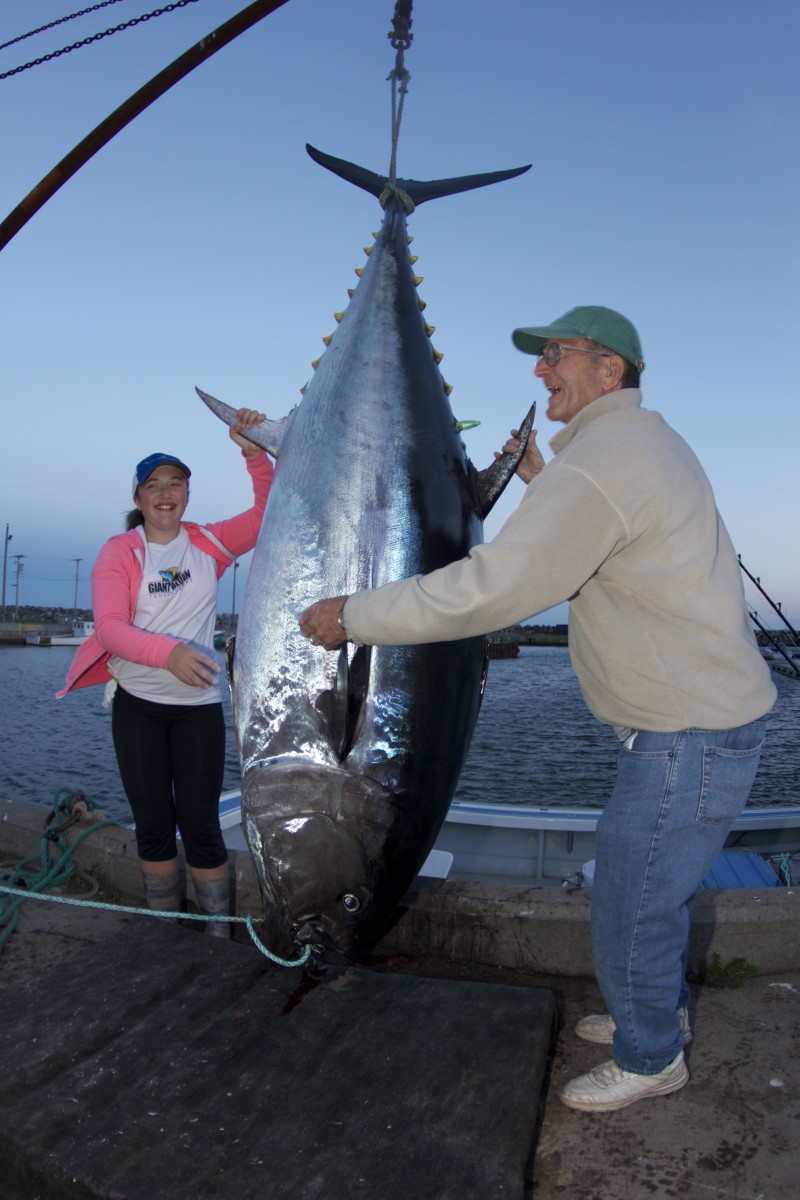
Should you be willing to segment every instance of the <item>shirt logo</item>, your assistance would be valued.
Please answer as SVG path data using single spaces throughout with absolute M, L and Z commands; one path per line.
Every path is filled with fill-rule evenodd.
M 148 587 L 149 594 L 171 593 L 178 590 L 192 578 L 189 569 L 182 571 L 175 566 L 164 570 L 159 570 L 160 582 L 151 582 Z

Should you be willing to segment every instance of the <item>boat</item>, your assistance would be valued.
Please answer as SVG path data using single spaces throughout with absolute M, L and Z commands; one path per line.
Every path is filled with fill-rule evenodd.
M 490 660 L 506 659 L 515 658 L 519 656 L 520 651 L 518 642 L 514 641 L 495 640 L 489 639 L 487 643 L 487 655 Z
M 776 673 L 800 681 L 800 643 L 795 644 L 772 642 L 767 648 L 762 651 L 762 655 L 772 671 Z
M 80 646 L 93 632 L 95 627 L 93 621 L 80 621 L 74 623 L 69 633 L 65 634 L 50 634 L 39 632 L 27 633 L 26 638 L 26 644 L 41 646 Z
M 420 872 L 420 876 L 527 886 L 589 886 L 594 858 L 596 824 L 603 809 L 583 807 L 544 808 L 532 805 L 491 804 L 454 800 L 428 859 Z M 769 873 L 760 872 L 762 882 L 774 875 L 776 883 L 800 882 L 800 804 L 747 807 L 734 823 L 725 845 L 724 855 L 745 853 L 759 858 L 769 869 Z M 228 849 L 247 850 L 241 824 L 241 794 L 231 790 L 220 797 L 220 823 Z

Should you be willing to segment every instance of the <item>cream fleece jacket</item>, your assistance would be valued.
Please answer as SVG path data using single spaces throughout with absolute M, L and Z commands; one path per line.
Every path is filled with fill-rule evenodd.
M 639 389 L 623 389 L 595 399 L 551 440 L 555 457 L 527 487 L 520 504 L 492 541 L 475 547 L 467 557 L 431 573 L 351 595 L 342 615 L 350 639 L 363 644 L 408 644 L 452 640 L 499 630 L 569 599 L 570 655 L 587 705 L 594 715 L 617 728 L 668 732 L 690 727 L 728 729 L 762 717 L 772 706 L 777 693 L 749 626 L 738 560 L 716 507 L 710 484 L 692 450 L 657 413 L 642 409 Z

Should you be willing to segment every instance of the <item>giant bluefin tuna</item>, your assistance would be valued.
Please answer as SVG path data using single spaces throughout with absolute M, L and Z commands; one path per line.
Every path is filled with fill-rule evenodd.
M 311 645 L 298 629 L 296 616 L 318 598 L 347 593 L 436 568 L 464 556 L 482 538 L 482 519 L 513 473 L 520 455 L 506 454 L 480 474 L 467 457 L 422 311 L 406 225 L 406 209 L 427 200 L 506 179 L 529 168 L 430 182 L 387 179 L 307 147 L 314 160 L 381 198 L 385 215 L 359 280 L 297 408 L 284 420 L 249 429 L 246 435 L 276 456 L 276 471 L 243 597 L 231 670 L 233 714 L 241 763 L 243 825 L 260 881 L 269 950 L 286 957 L 302 944 L 317 943 L 353 958 L 370 950 L 427 856 L 449 807 L 477 716 L 485 668 L 485 638 L 410 647 L 345 647 L 329 654 Z M 234 410 L 201 392 L 202 399 L 225 421 L 235 421 Z M 532 411 L 523 424 L 523 445 L 532 420 Z

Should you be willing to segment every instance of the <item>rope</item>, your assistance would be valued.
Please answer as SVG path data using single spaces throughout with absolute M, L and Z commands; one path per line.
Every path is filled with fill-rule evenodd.
M 385 208 L 390 198 L 397 197 L 408 215 L 414 211 L 415 205 L 409 194 L 397 186 L 396 179 L 397 150 L 405 100 L 408 90 L 410 75 L 405 67 L 404 53 L 410 45 L 414 35 L 410 33 L 412 0 L 397 0 L 392 23 L 393 29 L 388 35 L 392 46 L 396 51 L 395 66 L 387 78 L 391 81 L 391 155 L 389 173 L 387 183 L 379 199 L 381 206 Z
M 161 919 L 172 920 L 176 919 L 206 922 L 244 923 L 252 940 L 265 956 L 279 965 L 287 967 L 296 967 L 303 966 L 315 952 L 320 951 L 320 947 L 306 945 L 300 958 L 293 960 L 286 960 L 270 951 L 261 941 L 254 929 L 254 918 L 249 914 L 244 917 L 173 912 L 130 906 L 110 904 L 104 902 L 30 892 L 0 884 L 0 894 L 19 897 L 20 904 L 26 900 L 35 899 L 78 907 L 105 910 L 120 914 L 140 915 Z
M 178 913 L 117 905 L 92 900 L 43 894 L 48 887 L 63 886 L 76 874 L 72 858 L 77 847 L 91 832 L 109 826 L 119 826 L 118 822 L 101 819 L 97 803 L 79 792 L 72 793 L 67 787 L 56 790 L 51 811 L 45 820 L 39 855 L 25 859 L 6 876 L 8 884 L 0 884 L 0 895 L 14 899 L 0 901 L 0 926 L 6 926 L 0 932 L 0 952 L 16 926 L 22 905 L 26 900 L 35 899 L 81 907 L 167 919 L 187 919 L 205 922 L 225 922 L 245 924 L 252 941 L 263 954 L 278 965 L 289 967 L 303 966 L 315 952 L 322 952 L 320 947 L 307 945 L 298 960 L 286 960 L 269 951 L 254 931 L 252 915 L 244 917 Z M 71 843 L 67 842 L 66 831 L 82 819 L 93 821 L 92 825 L 77 836 Z M 61 851 L 60 858 L 53 863 L 50 856 L 53 844 Z M 37 871 L 28 864 L 36 864 Z
M 779 877 L 789 887 L 793 886 L 792 873 L 792 864 L 800 862 L 800 854 L 789 852 L 784 852 L 780 854 L 769 857 L 770 864 L 773 865 Z
M 23 900 L 43 891 L 48 887 L 61 886 L 76 874 L 72 858 L 75 851 L 85 838 L 97 829 L 118 823 L 90 816 L 97 808 L 96 802 L 78 792 L 72 793 L 66 787 L 56 791 L 51 811 L 46 819 L 38 857 L 32 856 L 24 860 L 7 876 L 13 893 L 23 897 L 19 900 L 2 905 L 0 913 L 0 952 L 15 928 Z M 66 830 L 79 821 L 82 816 L 95 822 L 69 844 L 66 838 Z M 52 845 L 60 851 L 60 857 L 55 862 L 51 858 Z

